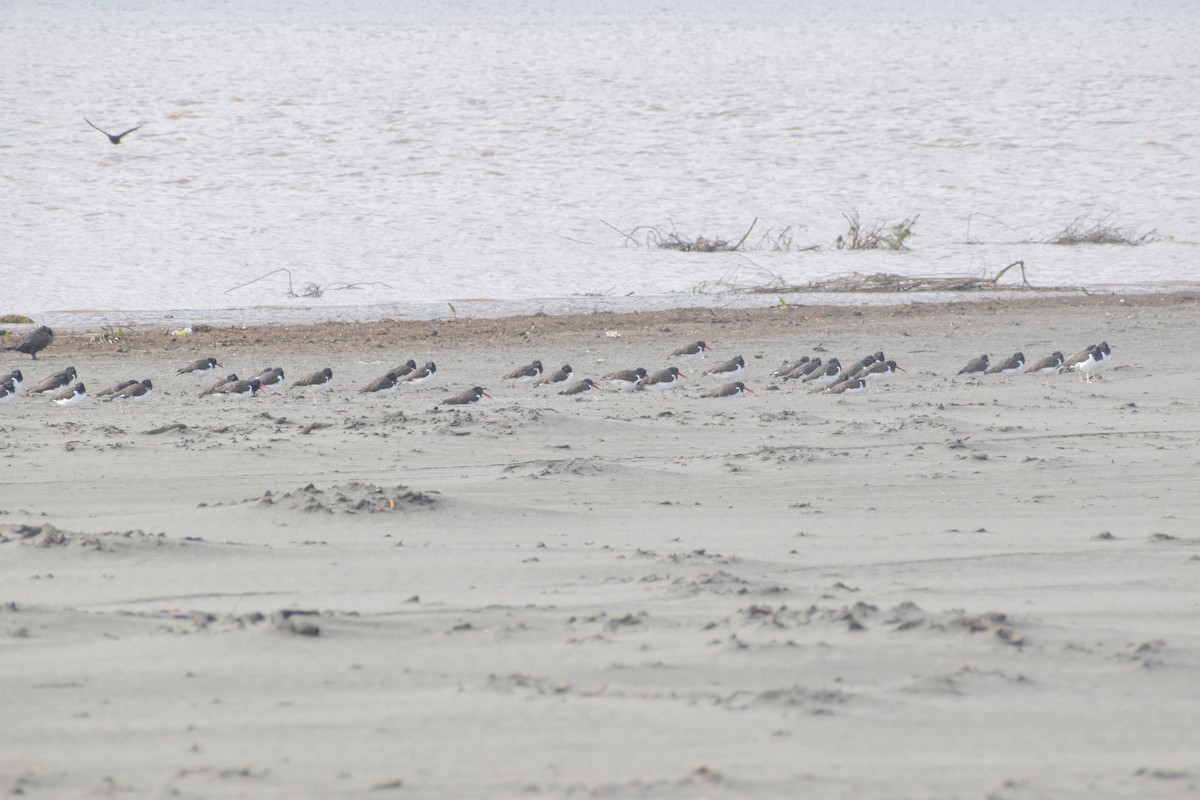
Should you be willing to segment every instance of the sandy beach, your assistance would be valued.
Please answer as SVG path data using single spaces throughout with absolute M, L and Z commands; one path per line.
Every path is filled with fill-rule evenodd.
M 1168 798 L 1200 794 L 1200 372 L 1200 296 L 1180 293 L 868 308 L 805 307 L 199 330 L 182 338 L 148 326 L 107 341 L 65 332 L 37 359 L 0 352 L 0 375 L 19 367 L 29 385 L 70 364 L 93 392 L 122 379 L 153 378 L 156 397 L 140 406 L 95 400 L 69 409 L 23 394 L 0 414 L 0 792 L 20 797 L 458 797 Z M 667 367 L 670 350 L 699 338 L 716 348 L 673 392 L 605 392 L 581 401 L 499 378 L 533 359 L 595 379 L 618 369 Z M 851 361 L 881 349 L 908 371 L 860 396 L 830 396 L 768 377 L 781 362 L 811 354 Z M 243 377 L 280 365 L 290 382 L 328 365 L 335 385 L 319 398 L 290 387 L 243 403 L 196 396 L 212 379 L 175 374 L 187 362 L 209 354 Z M 971 357 L 1072 353 L 1106 339 L 1114 360 L 1091 384 L 1074 375 L 954 376 Z M 437 381 L 378 400 L 357 390 L 406 359 L 437 362 Z M 702 371 L 740 353 L 752 397 L 702 398 L 720 383 Z M 494 397 L 464 409 L 440 404 L 447 396 L 478 384 Z

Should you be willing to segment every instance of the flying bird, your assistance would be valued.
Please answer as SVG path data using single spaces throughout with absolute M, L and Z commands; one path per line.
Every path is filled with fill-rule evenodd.
M 144 124 L 131 128 L 117 135 L 110 134 L 92 123 L 85 116 L 85 121 L 92 127 L 107 136 L 110 141 L 113 145 L 120 145 L 123 137 L 141 128 Z

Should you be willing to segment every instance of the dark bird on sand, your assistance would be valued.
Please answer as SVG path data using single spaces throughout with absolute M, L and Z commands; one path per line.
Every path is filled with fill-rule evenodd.
M 972 377 L 982 377 L 987 371 L 989 367 L 989 358 L 987 354 L 984 354 L 979 357 L 968 362 L 957 374 L 960 375 L 966 375 Z
M 128 388 L 139 383 L 137 380 L 129 379 L 117 383 L 95 394 L 96 398 L 105 397 L 110 397 L 114 396 Z
M 141 381 L 135 382 L 115 393 L 110 398 L 127 402 L 145 402 L 151 399 L 153 395 L 153 385 L 151 379 L 145 379 Z
M 238 375 L 232 373 L 225 378 L 216 381 L 199 394 L 200 397 L 210 396 L 214 395 L 221 394 L 227 386 L 231 386 L 239 381 Z
M 27 334 L 18 344 L 5 346 L 5 350 L 21 352 L 30 355 L 32 359 L 37 360 L 37 353 L 43 350 L 51 344 L 54 338 L 54 332 L 48 327 L 42 326 Z
M 454 405 L 471 405 L 479 403 L 482 397 L 492 398 L 482 387 L 476 386 L 442 401 L 443 404 Z
M 141 128 L 145 124 L 136 126 L 116 135 L 110 134 L 92 123 L 85 116 L 85 122 L 95 129 L 106 135 L 113 145 L 120 145 L 123 137 Z
M 71 384 L 71 382 L 77 380 L 77 374 L 74 367 L 68 367 L 47 377 L 25 392 L 29 395 L 38 395 L 58 390 Z
M 312 387 L 318 390 L 325 390 L 331 387 L 333 372 L 331 368 L 327 367 L 323 369 L 309 374 L 293 383 L 291 387 Z
M 211 374 L 215 368 L 223 366 L 219 363 L 215 357 L 208 357 L 194 361 L 187 365 L 177 370 L 177 374 L 190 374 L 194 376 L 201 377 Z

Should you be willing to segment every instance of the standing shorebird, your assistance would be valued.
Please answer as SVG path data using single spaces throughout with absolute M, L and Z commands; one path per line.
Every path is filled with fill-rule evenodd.
M 1106 365 L 1111 358 L 1111 349 L 1106 341 L 1093 347 L 1088 353 L 1087 357 L 1074 364 L 1074 370 L 1080 374 L 1081 379 L 1086 379 L 1086 382 L 1091 383 L 1095 374 Z
M 135 382 L 111 395 L 110 400 L 119 400 L 125 403 L 140 403 L 148 401 L 153 397 L 153 387 L 151 379 L 145 379 L 139 382 Z
M 292 385 L 293 388 L 300 387 L 306 387 L 312 390 L 313 401 L 316 405 L 318 393 L 329 391 L 332 386 L 333 376 L 333 372 L 331 368 L 327 367 L 326 368 L 309 374 L 296 381 Z

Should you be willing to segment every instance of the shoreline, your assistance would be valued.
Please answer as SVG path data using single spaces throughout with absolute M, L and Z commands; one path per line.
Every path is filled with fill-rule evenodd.
M 227 348 L 273 340 L 283 354 L 318 351 L 333 343 L 342 348 L 399 346 L 407 340 L 437 337 L 438 346 L 468 346 L 480 342 L 494 343 L 513 337 L 561 337 L 578 333 L 636 339 L 645 338 L 642 330 L 673 324 L 685 326 L 682 330 L 700 331 L 705 324 L 717 324 L 741 336 L 760 336 L 771 329 L 801 331 L 815 324 L 828 326 L 876 324 L 894 326 L 916 319 L 961 318 L 1000 313 L 1050 315 L 1068 310 L 1093 309 L 1103 313 L 1140 308 L 1165 308 L 1200 304 L 1200 292 L 1179 292 L 1141 295 L 1044 295 L 1016 298 L 1001 294 L 970 302 L 929 302 L 889 305 L 850 306 L 822 304 L 788 305 L 766 304 L 750 308 L 678 307 L 660 310 L 619 312 L 605 311 L 565 314 L 524 314 L 501 317 L 468 317 L 433 319 L 386 319 L 367 322 L 322 321 L 301 323 L 269 322 L 206 326 L 183 316 L 157 323 L 120 328 L 115 341 L 98 341 L 99 328 L 56 330 L 56 340 L 46 354 L 64 351 L 91 354 L 110 352 L 155 353 L 200 353 L 207 347 Z M 189 335 L 171 335 L 178 325 L 202 329 Z M 15 335 L 32 325 L 4 325 Z
M 1200 293 L 1200 283 L 1177 282 L 1167 285 L 1125 285 L 1027 290 L 1008 288 L 994 291 L 892 292 L 749 292 L 698 293 L 619 297 L 578 296 L 522 299 L 457 298 L 452 300 L 406 303 L 331 305 L 298 302 L 294 305 L 265 305 L 191 309 L 59 309 L 24 315 L 63 332 L 80 332 L 110 325 L 129 327 L 165 326 L 178 329 L 198 324 L 221 326 L 316 325 L 330 323 L 368 323 L 389 320 L 425 322 L 534 316 L 563 316 L 601 314 L 657 313 L 698 308 L 721 310 L 759 309 L 784 304 L 801 308 L 850 307 L 932 306 L 1096 297 L 1159 298 Z M 0 313 L 22 313 L 15 309 L 0 309 Z
M 120 378 L 154 378 L 155 399 L 132 407 L 93 401 L 69 409 L 23 396 L 0 408 L 0 683 L 10 688 L 0 786 L 30 798 L 84 797 L 118 788 L 138 796 L 305 798 L 402 794 L 412 797 L 982 797 L 990 794 L 1093 798 L 1098 785 L 1117 796 L 1179 798 L 1196 794 L 1200 671 L 1200 497 L 1195 488 L 1200 376 L 1176 360 L 1200 347 L 1200 295 L 1170 295 L 856 308 L 830 306 L 223 328 L 181 337 L 139 327 L 113 343 L 65 333 L 36 360 L 4 354 L 31 381 L 71 363 L 97 389 Z M 619 368 L 663 366 L 671 349 L 701 338 L 717 352 L 686 367 L 686 385 L 670 392 L 605 393 L 581 401 L 499 379 L 533 358 L 595 378 Z M 857 397 L 831 396 L 769 378 L 780 361 L 807 353 L 854 358 L 880 348 L 909 371 Z M 331 364 L 336 384 L 316 401 L 294 388 L 261 400 L 218 402 L 196 396 L 208 380 L 175 374 L 181 364 L 211 354 L 238 373 L 281 364 L 290 379 Z M 1107 339 L 1114 362 L 1090 385 L 1073 375 L 955 376 L 965 359 L 1023 349 L 1030 359 Z M 408 356 L 437 360 L 439 381 L 380 400 L 357 389 Z M 723 401 L 701 396 L 721 382 L 702 371 L 740 353 L 755 396 Z M 440 401 L 476 383 L 494 398 L 457 410 Z

